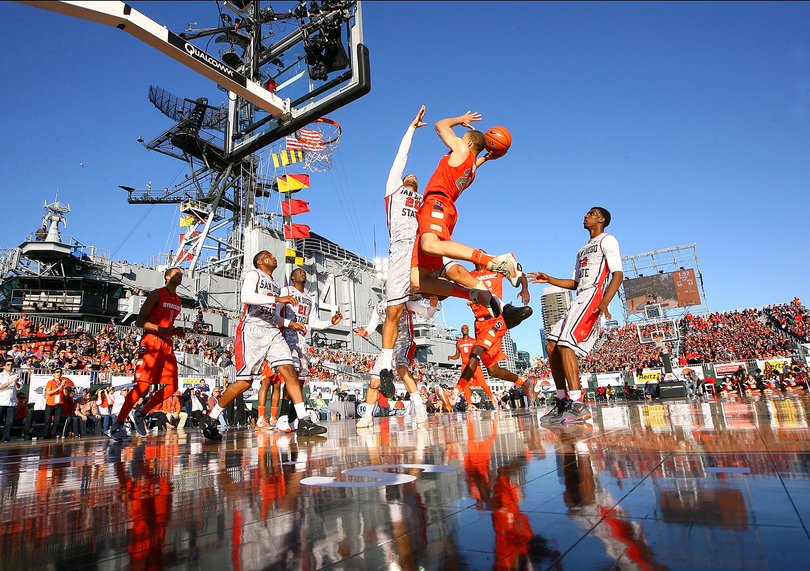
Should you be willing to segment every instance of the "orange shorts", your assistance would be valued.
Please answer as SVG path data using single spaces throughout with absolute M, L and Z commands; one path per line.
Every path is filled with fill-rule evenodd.
M 135 382 L 173 386 L 178 387 L 178 369 L 172 341 L 163 339 L 156 335 L 149 333 L 143 336 L 138 352 L 135 371 Z
M 412 258 L 411 266 L 439 271 L 443 265 L 443 258 L 428 255 L 421 251 L 420 240 L 422 235 L 428 233 L 436 234 L 441 240 L 448 241 L 452 238 L 452 234 L 457 220 L 457 213 L 454 203 L 448 198 L 442 195 L 435 194 L 425 198 L 422 206 L 417 214 L 418 228 Z
M 490 318 L 491 319 L 477 320 L 475 323 L 475 328 L 476 346 L 484 347 L 485 351 L 481 356 L 481 363 L 488 368 L 507 358 L 502 349 L 502 339 L 507 332 L 507 328 L 502 316 L 496 319 Z

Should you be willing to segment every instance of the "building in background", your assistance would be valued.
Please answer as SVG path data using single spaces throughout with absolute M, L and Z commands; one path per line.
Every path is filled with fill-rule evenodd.
M 572 298 L 571 291 L 555 286 L 549 286 L 545 288 L 541 297 L 541 308 L 544 326 L 544 337 L 547 337 L 553 327 L 563 316 L 571 304 Z

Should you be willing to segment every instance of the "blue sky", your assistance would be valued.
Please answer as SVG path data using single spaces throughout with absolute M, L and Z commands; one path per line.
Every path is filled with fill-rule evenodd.
M 486 165 L 460 200 L 456 239 L 496 254 L 513 250 L 526 269 L 568 277 L 575 252 L 587 239 L 581 217 L 593 205 L 605 206 L 614 214 L 610 230 L 619 240 L 623 256 L 696 242 L 710 309 L 723 310 L 808 297 L 809 260 L 804 213 L 810 182 L 810 3 L 447 3 L 367 2 L 364 6 L 365 39 L 372 58 L 372 93 L 330 116 L 345 127 L 332 172 L 313 177 L 313 188 L 297 197 L 310 201 L 312 212 L 297 220 L 352 250 L 373 256 L 372 225 L 376 225 L 378 254 L 386 251 L 383 184 L 400 139 L 421 103 L 426 105 L 428 123 L 472 109 L 483 114 L 482 129 L 501 124 L 512 132 L 513 145 L 506 157 Z M 0 140 L 8 217 L 0 230 L 1 246 L 13 247 L 38 226 L 44 201 L 58 195 L 73 208 L 65 234 L 116 252 L 114 258 L 140 261 L 177 243 L 176 212 L 172 206 L 157 206 L 135 227 L 150 207 L 129 205 L 118 185 L 170 187 L 186 173 L 179 161 L 143 150 L 136 137 L 150 140 L 172 124 L 147 101 L 148 85 L 156 84 L 181 97 L 206 97 L 217 105 L 225 95 L 205 79 L 119 30 L 18 4 L 1 3 L 0 48 L 5 55 L 0 96 L 5 103 Z M 191 22 L 213 26 L 217 13 L 214 3 L 131 2 L 132 6 L 176 32 Z M 417 131 L 407 170 L 426 182 L 445 150 L 430 126 Z M 531 287 L 537 314 L 512 334 L 521 348 L 540 353 L 539 285 Z M 447 302 L 445 312 L 449 326 L 472 322 L 462 302 Z M 291 5 L 273 2 L 276 12 Z

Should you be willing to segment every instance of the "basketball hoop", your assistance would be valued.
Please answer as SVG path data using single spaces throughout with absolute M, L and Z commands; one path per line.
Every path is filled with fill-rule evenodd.
M 298 130 L 291 136 L 286 139 L 286 150 L 299 150 L 304 151 L 304 162 L 303 167 L 314 172 L 321 172 L 328 171 L 332 166 L 332 155 L 338 145 L 342 132 L 341 127 L 334 121 L 324 118 L 320 118 Z
M 660 349 L 663 348 L 663 336 L 659 334 L 653 336 L 653 340 L 655 344 L 656 347 Z

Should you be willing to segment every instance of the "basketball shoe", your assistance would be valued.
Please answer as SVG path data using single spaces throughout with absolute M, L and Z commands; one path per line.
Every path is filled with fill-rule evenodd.
M 299 436 L 314 436 L 323 434 L 327 432 L 327 428 L 321 425 L 315 423 L 308 417 L 299 419 L 296 434 Z
M 502 315 L 508 329 L 511 329 L 517 326 L 534 313 L 530 306 L 516 307 L 510 303 L 502 307 Z
M 523 274 L 521 265 L 517 262 L 515 256 L 511 253 L 495 256 L 487 265 L 488 270 L 503 274 L 509 280 L 513 287 L 517 286 Z
M 479 281 L 477 285 L 471 290 L 470 297 L 470 301 L 474 304 L 484 307 L 494 319 L 500 316 L 502 311 L 502 303 L 500 299 L 487 290 L 483 283 Z
M 428 414 L 425 405 L 420 401 L 414 401 L 415 415 L 415 419 L 417 424 L 422 424 L 428 420 Z
M 273 427 L 268 421 L 266 417 L 262 416 L 257 421 L 255 426 L 257 430 L 271 430 Z
M 379 391 L 388 399 L 393 399 L 396 395 L 396 391 L 393 379 L 393 372 L 389 369 L 382 369 L 380 372 L 380 382 Z
M 118 442 L 131 441 L 132 437 L 128 434 L 125 427 L 123 423 L 116 422 L 111 426 L 109 433 L 110 438 Z
M 546 424 L 554 423 L 560 419 L 568 399 L 560 399 L 559 397 L 555 397 L 555 401 L 550 410 L 540 417 L 540 422 Z
M 218 425 L 217 421 L 210 417 L 210 415 L 204 413 L 201 415 L 203 423 L 202 432 L 204 437 L 209 440 L 222 440 L 222 436 L 218 430 Z
M 358 421 L 356 425 L 357 428 L 372 428 L 374 425 L 373 416 L 362 416 Z

